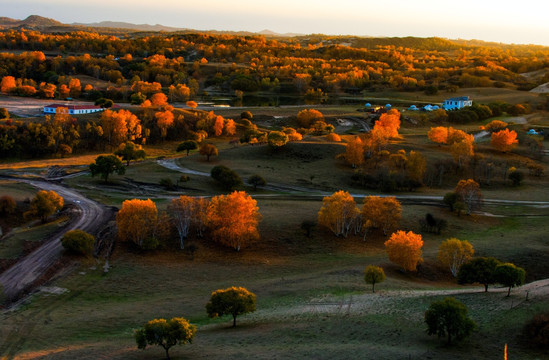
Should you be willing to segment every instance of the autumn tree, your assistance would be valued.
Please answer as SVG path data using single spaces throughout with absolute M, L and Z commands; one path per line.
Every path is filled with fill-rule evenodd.
M 428 327 L 427 331 L 428 335 L 432 335 L 436 334 L 440 338 L 447 335 L 448 343 L 449 345 L 453 339 L 461 340 L 469 336 L 476 326 L 475 322 L 467 316 L 467 308 L 460 302 L 453 298 L 446 298 L 442 300 L 433 302 L 425 313 L 425 322 Z
M 366 196 L 363 201 L 363 205 L 361 211 L 362 220 L 365 225 L 369 224 L 369 227 L 381 228 L 386 235 L 397 226 L 401 218 L 402 211 L 400 202 L 394 197 Z
M 125 172 L 125 168 L 122 162 L 118 157 L 114 155 L 109 155 L 105 156 L 101 155 L 96 158 L 95 162 L 89 165 L 92 176 L 100 175 L 104 180 L 107 184 L 109 175 L 113 173 L 117 173 L 119 175 L 123 175 Z
M 116 216 L 116 221 L 118 229 L 118 236 L 121 241 L 130 241 L 144 249 L 156 247 L 156 242 L 153 238 L 154 228 L 158 215 L 156 204 L 150 199 L 145 200 L 135 199 L 124 201 L 120 210 Z
M 309 128 L 313 123 L 320 120 L 324 121 L 324 117 L 323 115 L 320 111 L 313 109 L 305 109 L 300 111 L 297 115 L 297 121 L 299 125 L 305 128 Z
M 41 218 L 42 223 L 46 222 L 47 218 L 63 208 L 64 202 L 63 196 L 62 197 L 52 190 L 51 191 L 41 190 L 35 196 L 31 201 L 29 210 L 23 215 L 27 218 Z
M 372 286 L 372 292 L 375 293 L 375 284 L 378 283 L 384 282 L 386 277 L 382 268 L 377 266 L 371 265 L 370 265 L 365 268 L 364 275 L 364 279 L 367 284 L 371 284 Z
M 17 208 L 17 204 L 13 197 L 12 197 L 8 195 L 2 195 L 4 196 L 0 196 L 0 215 L 9 215 L 15 213 L 15 212 Z
M 490 132 L 494 132 L 499 131 L 505 129 L 508 125 L 507 123 L 499 120 L 493 120 L 485 126 L 485 130 Z
M 217 156 L 218 154 L 218 150 L 216 146 L 212 144 L 206 143 L 205 143 L 201 145 L 199 150 L 199 154 L 202 155 L 206 156 L 208 163 L 209 161 L 211 156 Z
M 415 151 L 411 151 L 406 159 L 405 169 L 409 179 L 421 184 L 423 183 L 423 180 L 426 169 L 426 160 L 424 156 L 420 153 Z
M 106 110 L 101 114 L 101 124 L 103 132 L 103 136 L 106 138 L 107 142 L 112 148 L 127 140 L 134 141 L 140 138 L 141 136 L 142 129 L 140 121 L 134 114 L 127 110 L 122 109 L 118 111 Z
M 166 95 L 160 92 L 152 95 L 149 99 L 151 106 L 155 107 L 159 107 L 164 106 L 168 104 Z
M 190 323 L 185 319 L 181 317 L 175 317 L 168 321 L 164 319 L 156 319 L 149 321 L 141 328 L 134 332 L 134 337 L 139 349 L 145 349 L 147 345 L 157 345 L 162 347 L 165 351 L 167 360 L 169 360 L 169 349 L 177 344 L 181 345 L 192 342 L 196 332 L 196 326 Z
M 114 154 L 122 158 L 122 160 L 126 161 L 126 166 L 129 166 L 132 160 L 144 159 L 146 157 L 146 153 L 140 145 L 135 144 L 129 141 L 120 146 L 119 149 L 114 152 Z
M 232 315 L 233 319 L 233 327 L 236 327 L 236 320 L 237 316 L 256 311 L 256 305 L 257 299 L 255 294 L 242 287 L 232 287 L 225 289 L 220 289 L 212 292 L 210 300 L 206 305 L 206 310 L 209 317 L 212 318 L 220 317 L 226 315 Z
M 517 137 L 517 133 L 513 130 L 509 131 L 509 129 L 505 129 L 500 131 L 492 133 L 491 138 L 491 146 L 497 150 L 503 152 L 507 152 L 511 150 L 518 142 Z
M 399 136 L 398 131 L 400 127 L 400 113 L 395 109 L 391 109 L 386 113 L 381 115 L 379 119 L 375 122 L 373 131 L 383 134 L 383 137 L 390 138 L 396 138 Z
M 212 198 L 207 210 L 207 219 L 206 224 L 212 232 L 212 236 L 214 240 L 222 244 L 233 248 L 238 251 L 252 242 L 260 238 L 257 226 L 261 219 L 261 215 L 257 206 L 257 202 L 245 192 L 241 191 L 235 191 L 228 195 L 220 195 Z
M 341 137 L 336 133 L 330 133 L 326 136 L 326 140 L 332 142 L 341 142 Z
M 494 276 L 495 282 L 507 287 L 508 287 L 508 292 L 507 297 L 511 296 L 510 295 L 511 288 L 516 286 L 520 286 L 524 284 L 526 272 L 523 268 L 518 267 L 511 263 L 504 263 L 497 266 L 494 271 Z
M 192 213 L 193 215 L 191 221 L 191 226 L 195 228 L 197 233 L 197 237 L 202 237 L 206 228 L 208 217 L 208 209 L 210 202 L 207 198 L 195 198 L 192 205 Z
M 466 263 L 461 266 L 458 273 L 458 284 L 468 284 L 479 283 L 483 284 L 486 292 L 488 292 L 488 286 L 495 283 L 496 281 L 494 274 L 497 266 L 501 264 L 500 261 L 492 257 L 477 257 Z
M 194 110 L 199 105 L 196 102 L 192 101 L 187 101 L 186 104 L 188 107 Z
M 15 90 L 16 88 L 16 82 L 14 77 L 12 76 L 4 76 L 1 81 L 0 84 L 0 92 L 7 94 Z
M 446 127 L 435 127 L 430 129 L 428 133 L 428 138 L 432 141 L 440 145 L 441 144 L 446 144 L 448 141 L 448 128 Z
M 187 196 L 181 196 L 178 198 L 172 199 L 167 209 L 171 217 L 174 224 L 178 231 L 180 240 L 180 249 L 184 250 L 184 239 L 187 238 L 191 225 L 193 217 L 194 203 L 195 200 L 191 197 Z
M 467 214 L 470 214 L 471 212 L 480 208 L 482 203 L 482 195 L 480 191 L 480 187 L 478 183 L 471 179 L 466 180 L 460 180 L 457 185 L 455 189 L 455 193 L 460 201 L 462 201 L 466 206 L 467 210 Z
M 69 90 L 69 95 L 72 97 L 79 97 L 82 89 L 81 86 L 80 80 L 76 78 L 72 78 L 69 82 L 69 86 L 68 84 Z
M 187 156 L 189 156 L 189 154 L 190 150 L 194 150 L 198 148 L 198 144 L 196 141 L 192 140 L 186 140 L 178 145 L 177 150 L 177 152 L 184 151 L 186 151 Z
M 416 234 L 410 231 L 406 233 L 405 231 L 397 231 L 391 235 L 391 237 L 384 243 L 390 260 L 391 261 L 400 266 L 406 271 L 415 271 L 419 263 L 423 261 L 422 256 L 422 251 L 421 249 L 423 245 L 422 237 L 420 234 Z
M 269 146 L 274 149 L 277 149 L 283 146 L 287 143 L 289 139 L 287 135 L 283 132 L 279 131 L 270 131 L 267 137 Z
M 437 256 L 438 262 L 447 269 L 449 269 L 453 276 L 457 277 L 460 267 L 465 263 L 469 262 L 473 258 L 474 252 L 473 246 L 466 240 L 460 240 L 456 238 L 450 238 L 440 244 Z
M 332 231 L 337 236 L 347 236 L 353 224 L 360 213 L 357 207 L 354 199 L 348 192 L 340 190 L 329 196 L 323 198 L 323 204 L 318 213 L 318 223 Z
M 452 143 L 450 149 L 455 162 L 461 167 L 467 163 L 474 155 L 474 148 L 473 143 L 467 140 Z
M 161 139 L 165 139 L 167 135 L 167 129 L 173 126 L 174 122 L 174 116 L 172 112 L 168 110 L 164 110 L 166 111 L 157 112 L 155 113 L 156 123 L 158 127 L 161 131 Z
M 348 143 L 346 147 L 345 155 L 344 156 L 347 163 L 353 167 L 358 167 L 364 163 L 364 148 L 363 141 L 358 137 L 356 137 Z
M 94 236 L 88 233 L 81 230 L 72 230 L 65 233 L 61 240 L 62 245 L 66 250 L 82 255 L 86 256 L 90 256 L 94 250 L 95 238 Z

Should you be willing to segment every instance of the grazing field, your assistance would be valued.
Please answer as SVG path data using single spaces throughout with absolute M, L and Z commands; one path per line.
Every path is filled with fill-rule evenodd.
M 383 249 L 383 237 L 377 233 L 363 242 L 361 237 L 336 238 L 318 228 L 309 239 L 299 229 L 299 219 L 314 217 L 320 205 L 318 201 L 260 200 L 259 205 L 264 218 L 260 230 L 264 237 L 256 246 L 237 252 L 219 247 L 207 240 L 193 240 L 198 247 L 193 259 L 186 253 L 176 249 L 164 250 L 146 254 L 130 251 L 123 245 L 118 246 L 109 263 L 109 272 L 104 274 L 102 261 L 86 261 L 14 311 L 1 314 L 0 349 L 5 356 L 19 355 L 22 359 L 43 356 L 58 359 L 83 358 L 142 359 L 160 356 L 160 349 L 137 350 L 131 332 L 148 320 L 157 317 L 185 316 L 198 326 L 198 334 L 193 344 L 172 349 L 172 358 L 237 358 L 251 354 L 259 358 L 290 357 L 348 358 L 359 352 L 366 352 L 380 359 L 433 357 L 439 359 L 500 358 L 505 343 L 509 344 L 509 354 L 525 359 L 538 359 L 540 354 L 520 344 L 522 324 L 536 312 L 549 309 L 543 289 L 531 290 L 528 302 L 524 302 L 525 290 L 513 290 L 511 298 L 505 298 L 505 289 L 496 289 L 484 294 L 481 287 L 457 287 L 449 277 L 440 277 L 435 270 L 434 255 L 439 243 L 450 234 L 467 237 L 482 254 L 500 248 L 496 255 L 503 260 L 511 260 L 520 249 L 534 248 L 549 253 L 549 245 L 536 229 L 544 219 L 517 218 L 463 217 L 440 213 L 452 222 L 445 234 L 425 236 L 425 263 L 417 274 L 404 274 L 388 261 Z M 424 333 L 423 314 L 430 302 L 451 293 L 466 304 L 479 327 L 477 335 L 457 346 L 448 347 Z M 204 307 L 212 290 L 234 285 L 244 286 L 258 295 L 258 312 L 240 317 L 237 328 L 231 330 L 229 319 L 208 320 Z M 377 287 L 377 293 L 372 295 L 362 278 L 362 271 L 367 264 L 378 264 L 386 269 L 388 280 Z M 415 218 L 428 209 L 418 206 L 405 207 L 404 228 L 417 229 Z M 507 241 L 500 246 L 501 237 L 488 235 L 498 229 L 504 230 Z

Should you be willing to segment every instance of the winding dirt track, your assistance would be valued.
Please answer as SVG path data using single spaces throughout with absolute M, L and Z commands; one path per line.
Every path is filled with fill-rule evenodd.
M 32 286 L 33 283 L 37 280 L 59 259 L 62 252 L 61 238 L 65 232 L 76 229 L 80 229 L 90 233 L 94 233 L 111 217 L 111 211 L 103 207 L 99 204 L 85 197 L 73 190 L 60 185 L 43 181 L 38 181 L 18 179 L 18 181 L 27 183 L 35 187 L 45 190 L 53 190 L 64 198 L 65 204 L 70 203 L 75 205 L 78 210 L 78 212 L 70 224 L 59 233 L 52 237 L 43 245 L 18 262 L 0 275 L 0 282 L 3 286 L 5 295 L 12 299 L 16 298 Z

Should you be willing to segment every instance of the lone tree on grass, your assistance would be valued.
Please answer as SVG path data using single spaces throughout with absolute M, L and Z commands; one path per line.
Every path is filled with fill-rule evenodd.
M 222 187 L 227 190 L 231 190 L 241 185 L 242 185 L 242 180 L 238 174 L 234 171 L 223 165 L 219 165 L 214 167 L 213 167 L 210 173 L 211 177 L 218 182 L 219 182 Z
M 257 190 L 257 186 L 262 186 L 266 185 L 266 182 L 264 178 L 259 175 L 255 174 L 249 178 L 247 182 L 248 184 L 253 186 L 254 187 L 254 191 Z
M 472 259 L 474 254 L 474 247 L 466 240 L 462 241 L 456 238 L 450 238 L 440 244 L 437 256 L 437 261 L 447 269 L 449 269 L 451 273 L 454 277 L 457 277 L 460 267 Z
M 427 331 L 428 335 L 432 335 L 436 334 L 440 338 L 447 335 L 448 344 L 451 344 L 452 337 L 454 337 L 458 340 L 461 340 L 469 336 L 476 326 L 475 322 L 468 317 L 466 306 L 454 298 L 446 298 L 443 300 L 433 302 L 425 313 L 425 322 L 428 327 Z
M 129 166 L 132 160 L 145 159 L 146 155 L 145 151 L 143 150 L 141 146 L 129 141 L 121 145 L 119 149 L 114 152 L 115 155 L 120 156 L 122 160 L 126 161 L 126 166 Z
M 125 168 L 123 164 L 119 158 L 115 155 L 111 155 L 105 156 L 101 155 L 96 158 L 95 163 L 90 164 L 89 166 L 92 176 L 100 175 L 104 180 L 107 184 L 109 175 L 116 172 L 119 175 L 123 175 L 125 172 Z
M 50 191 L 40 190 L 31 201 L 30 208 L 24 215 L 27 218 L 41 218 L 42 223 L 46 222 L 47 218 L 53 214 L 57 211 L 62 209 L 64 204 L 64 199 L 54 191 Z
M 220 317 L 226 315 L 233 315 L 233 327 L 236 327 L 236 316 L 256 311 L 256 295 L 250 292 L 246 289 L 242 287 L 232 287 L 230 288 L 217 290 L 212 293 L 209 301 L 206 306 L 206 310 L 210 318 Z
M 511 288 L 516 286 L 520 286 L 524 284 L 526 272 L 523 268 L 518 267 L 511 263 L 505 263 L 498 265 L 495 269 L 494 274 L 495 282 L 508 287 L 508 292 L 507 297 L 511 296 L 510 295 Z
M 90 256 L 94 250 L 95 238 L 94 236 L 85 232 L 81 230 L 73 230 L 66 233 L 61 240 L 63 247 L 67 250 L 79 254 L 86 256 Z
M 177 344 L 181 345 L 192 342 L 196 332 L 196 326 L 189 323 L 186 319 L 175 317 L 168 321 L 164 319 L 155 319 L 148 322 L 142 328 L 135 331 L 134 336 L 139 349 L 145 349 L 147 345 L 157 345 L 163 347 L 166 353 L 166 359 L 170 360 L 169 353 L 169 349 Z
M 385 242 L 386 251 L 391 261 L 400 266 L 406 271 L 416 271 L 418 263 L 423 262 L 421 249 L 423 245 L 422 237 L 420 234 L 416 234 L 410 231 L 406 233 L 405 231 L 397 231 L 391 235 L 390 239 Z
M 192 140 L 186 140 L 178 145 L 177 150 L 177 152 L 186 151 L 186 155 L 189 156 L 189 154 L 190 150 L 194 150 L 198 148 L 198 144 L 196 141 Z
M 458 284 L 466 284 L 479 283 L 483 284 L 485 288 L 485 292 L 488 292 L 488 286 L 497 282 L 496 281 L 494 275 L 497 266 L 501 264 L 500 261 L 492 257 L 479 257 L 473 259 L 469 262 L 462 265 L 458 273 Z
M 378 283 L 385 281 L 386 277 L 384 272 L 382 268 L 377 266 L 370 265 L 365 268 L 364 275 L 364 279 L 367 284 L 372 284 L 372 292 L 375 293 L 375 284 Z
M 209 161 L 211 156 L 217 156 L 218 154 L 218 150 L 216 146 L 211 144 L 205 143 L 200 147 L 199 152 L 200 154 L 206 156 L 208 163 Z

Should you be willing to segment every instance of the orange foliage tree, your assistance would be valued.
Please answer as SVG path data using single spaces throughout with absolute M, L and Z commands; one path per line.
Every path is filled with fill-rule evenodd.
M 222 132 L 223 134 L 224 118 L 221 116 L 216 116 L 214 122 L 213 127 L 213 131 L 215 136 L 221 136 Z
M 56 85 L 48 83 L 42 82 L 39 87 L 39 94 L 41 97 L 48 98 L 54 98 L 55 94 L 55 92 L 57 89 Z
M 362 220 L 366 227 L 381 228 L 385 235 L 397 226 L 401 218 L 401 203 L 394 197 L 366 196 L 363 201 L 363 204 L 361 212 Z
M 434 127 L 433 129 L 432 127 L 428 133 L 428 138 L 432 141 L 439 144 L 446 144 L 448 140 L 448 128 L 444 127 Z
M 212 144 L 205 143 L 201 145 L 199 149 L 199 154 L 203 155 L 207 157 L 207 161 L 209 162 L 210 157 L 213 156 L 217 156 L 218 154 L 218 150 L 216 146 Z
M 390 260 L 391 261 L 400 266 L 406 271 L 415 271 L 419 262 L 423 262 L 421 249 L 423 245 L 422 236 L 413 232 L 397 231 L 391 235 L 390 239 L 384 243 Z
M 259 234 L 257 226 L 261 219 L 261 215 L 257 206 L 257 202 L 244 191 L 235 191 L 228 195 L 215 196 L 211 200 L 207 210 L 207 226 L 212 232 L 212 236 L 214 240 L 222 244 L 233 248 L 238 251 L 252 242 L 259 239 Z
M 497 150 L 503 152 L 507 152 L 511 150 L 518 142 L 517 137 L 517 133 L 513 130 L 509 131 L 509 129 L 505 129 L 500 131 L 492 133 L 491 138 L 491 145 Z
M 160 92 L 152 95 L 149 100 L 152 106 L 157 107 L 164 106 L 168 104 L 167 101 L 167 96 L 164 94 Z
M 375 122 L 373 131 L 380 132 L 384 137 L 389 138 L 395 138 L 399 136 L 398 131 L 400 127 L 400 114 L 397 109 L 393 109 L 388 112 L 380 116 L 379 120 Z
M 225 119 L 223 130 L 223 131 L 225 134 L 226 135 L 235 135 L 236 133 L 236 123 L 231 119 Z
M 493 120 L 485 126 L 485 130 L 491 132 L 493 132 L 505 129 L 508 125 L 507 123 L 499 120 Z
M 341 142 L 341 137 L 336 133 L 331 133 L 326 136 L 326 140 L 332 142 Z
M 323 204 L 318 214 L 318 223 L 332 231 L 337 236 L 347 236 L 353 224 L 357 218 L 360 212 L 357 207 L 353 197 L 348 192 L 340 190 L 332 195 L 323 198 Z
M 300 125 L 301 126 L 305 128 L 309 128 L 313 123 L 320 120 L 324 121 L 324 117 L 323 115 L 320 111 L 313 109 L 305 109 L 300 111 L 297 115 L 297 120 Z
M 138 118 L 128 110 L 121 109 L 118 112 L 106 109 L 101 116 L 101 124 L 103 131 L 103 135 L 107 140 L 108 144 L 114 147 L 127 140 L 134 141 L 141 138 L 142 127 Z
M 168 110 L 164 111 L 155 113 L 155 117 L 157 121 L 157 126 L 160 128 L 161 132 L 161 139 L 165 139 L 167 135 L 167 129 L 172 126 L 173 126 L 174 122 L 174 116 L 172 112 Z
M 64 84 L 61 84 L 58 88 L 59 93 L 59 97 L 61 98 L 65 98 L 69 97 L 70 93 L 70 90 L 68 86 Z
M 148 248 L 153 239 L 154 227 L 150 225 L 157 223 L 156 222 L 158 214 L 155 203 L 149 199 L 145 200 L 135 199 L 124 201 L 120 210 L 117 214 L 116 219 L 118 230 L 118 236 L 121 241 L 130 241 L 142 248 Z
M 12 76 L 4 76 L 0 84 L 0 92 L 4 93 L 8 93 L 16 89 L 16 82 L 14 77 Z
M 70 96 L 74 97 L 78 97 L 80 95 L 81 91 L 81 85 L 80 80 L 76 78 L 72 78 L 69 82 L 69 84 Z
M 199 105 L 194 101 L 187 101 L 186 104 L 189 108 L 193 109 L 197 109 L 195 108 Z
M 346 151 L 344 156 L 347 163 L 353 167 L 357 167 L 364 163 L 364 147 L 363 142 L 360 137 L 356 137 L 348 143 L 346 147 Z
M 482 196 L 479 184 L 471 179 L 466 180 L 460 180 L 455 188 L 455 192 L 459 199 L 466 205 L 467 209 L 467 214 L 470 214 L 472 211 L 480 208 L 482 203 Z

